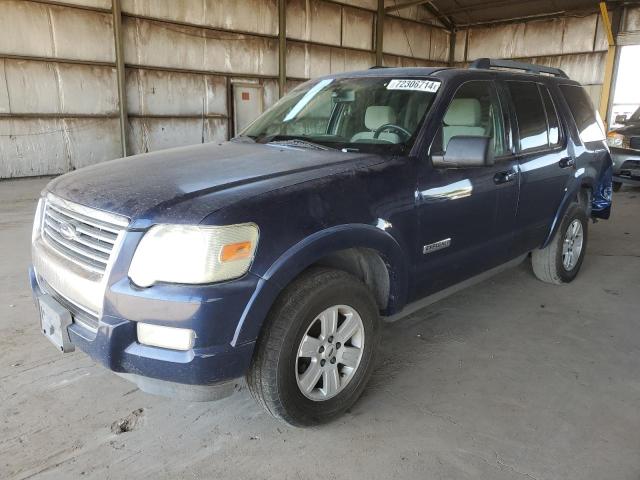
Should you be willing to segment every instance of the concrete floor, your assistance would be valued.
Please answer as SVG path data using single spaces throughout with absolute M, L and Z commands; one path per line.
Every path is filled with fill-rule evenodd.
M 81 352 L 62 357 L 40 334 L 27 282 L 31 222 L 36 196 L 47 180 L 0 181 L 0 478 L 85 478 L 384 479 L 617 479 L 639 479 L 640 463 L 640 190 L 626 189 L 616 195 L 613 220 L 592 225 L 587 257 L 579 278 L 569 286 L 557 287 L 537 282 L 526 264 L 449 298 L 386 328 L 380 362 L 368 390 L 348 415 L 327 426 L 309 430 L 292 429 L 275 421 L 257 408 L 246 390 L 217 403 L 188 404 L 147 395 L 94 363 Z M 110 426 L 138 409 L 143 409 L 132 431 L 115 435 Z

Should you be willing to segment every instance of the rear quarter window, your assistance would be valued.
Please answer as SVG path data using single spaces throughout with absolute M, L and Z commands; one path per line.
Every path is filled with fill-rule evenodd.
M 605 140 L 604 126 L 587 93 L 582 87 L 571 85 L 560 85 L 560 89 L 566 100 L 575 122 L 581 139 L 583 143 L 596 142 L 600 142 Z

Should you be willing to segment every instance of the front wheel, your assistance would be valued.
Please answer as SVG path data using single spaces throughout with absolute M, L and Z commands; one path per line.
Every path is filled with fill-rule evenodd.
M 588 222 L 587 216 L 583 208 L 576 203 L 570 206 L 553 238 L 546 247 L 532 252 L 532 267 L 537 278 L 545 282 L 555 284 L 569 283 L 577 276 L 583 261 L 587 244 Z
M 322 268 L 314 268 L 304 273 L 283 291 L 270 313 L 259 341 L 247 378 L 249 389 L 256 400 L 272 415 L 292 425 L 308 426 L 327 422 L 340 415 L 356 401 L 364 389 L 372 371 L 374 354 L 377 349 L 380 319 L 376 303 L 369 289 L 355 277 L 342 271 Z

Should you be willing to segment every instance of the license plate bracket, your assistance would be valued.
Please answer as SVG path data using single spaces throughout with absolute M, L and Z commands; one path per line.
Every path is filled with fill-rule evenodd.
M 63 353 L 68 353 L 75 350 L 75 346 L 71 341 L 68 331 L 68 328 L 73 322 L 71 313 L 53 298 L 49 295 L 43 295 L 38 298 L 38 303 L 40 312 L 41 328 L 44 335 Z

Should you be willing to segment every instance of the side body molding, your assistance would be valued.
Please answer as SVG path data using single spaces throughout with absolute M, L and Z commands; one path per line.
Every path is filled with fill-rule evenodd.
M 388 305 L 385 314 L 392 314 L 402 309 L 406 302 L 408 285 L 407 254 L 390 234 L 374 226 L 363 224 L 343 224 L 319 231 L 297 243 L 283 253 L 261 277 L 259 284 L 237 325 L 232 345 L 255 341 L 260 333 L 263 321 L 280 292 L 297 276 L 310 265 L 335 252 L 351 248 L 367 248 L 377 251 L 383 259 L 389 271 L 390 281 L 390 291 Z

